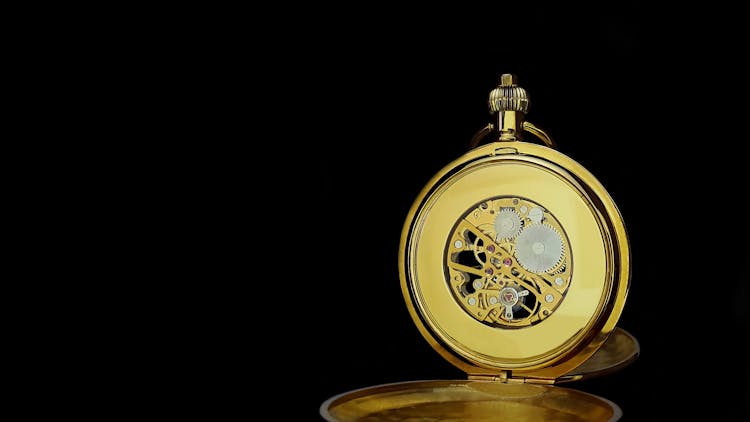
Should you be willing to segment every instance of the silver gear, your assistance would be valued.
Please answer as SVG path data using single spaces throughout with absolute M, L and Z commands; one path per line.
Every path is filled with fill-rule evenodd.
M 528 214 L 528 218 L 533 222 L 538 224 L 541 223 L 541 222 L 544 217 L 544 210 L 538 207 L 534 207 L 529 210 Z
M 516 237 L 519 233 L 522 227 L 522 220 L 518 213 L 513 208 L 504 208 L 499 211 L 495 219 L 494 226 L 496 236 L 495 240 L 498 241 L 504 239 L 510 239 Z
M 563 257 L 563 242 L 559 233 L 552 227 L 546 224 L 534 224 L 526 226 L 516 239 L 516 246 L 515 255 L 520 265 L 529 271 L 536 273 L 544 273 L 549 271 L 559 264 Z

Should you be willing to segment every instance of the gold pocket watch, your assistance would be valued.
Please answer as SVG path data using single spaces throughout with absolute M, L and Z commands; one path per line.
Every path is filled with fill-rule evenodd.
M 409 420 L 495 420 L 515 418 L 522 420 L 618 420 L 623 412 L 613 401 L 581 391 L 555 385 L 609 373 L 631 363 L 640 352 L 637 340 L 616 325 L 624 307 L 630 281 L 630 250 L 625 225 L 616 205 L 602 184 L 580 164 L 556 150 L 554 142 L 545 132 L 525 120 L 530 98 L 512 74 L 504 74 L 489 96 L 489 107 L 496 120 L 473 136 L 472 149 L 443 168 L 429 180 L 412 205 L 403 228 L 398 259 L 402 291 L 411 316 L 422 335 L 441 356 L 468 375 L 466 380 L 429 380 L 380 385 L 352 391 L 332 397 L 321 405 L 320 414 L 329 421 Z M 526 142 L 526 133 L 538 138 L 544 145 Z

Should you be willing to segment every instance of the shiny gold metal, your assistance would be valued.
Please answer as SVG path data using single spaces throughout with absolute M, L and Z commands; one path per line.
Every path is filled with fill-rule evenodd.
M 446 360 L 466 373 L 469 381 L 422 381 L 376 386 L 335 396 L 321 406 L 321 414 L 331 421 L 399 420 L 406 418 L 447 418 L 453 420 L 494 420 L 498 417 L 516 420 L 618 420 L 622 412 L 612 401 L 552 385 L 608 374 L 631 363 L 641 351 L 634 337 L 616 326 L 625 304 L 630 282 L 630 247 L 623 219 L 612 198 L 596 177 L 573 159 L 555 150 L 557 144 L 542 130 L 525 120 L 530 100 L 525 90 L 517 85 L 516 75 L 504 74 L 487 102 L 496 119 L 473 136 L 470 150 L 440 170 L 426 184 L 409 210 L 401 235 L 398 260 L 401 288 L 409 314 L 423 337 Z M 540 139 L 545 145 L 523 142 L 524 130 Z
M 420 194 L 409 212 L 401 239 L 399 265 L 403 291 L 412 319 L 430 344 L 445 358 L 468 374 L 475 375 L 495 374 L 508 369 L 519 375 L 554 379 L 563 375 L 582 363 L 598 349 L 612 331 L 623 308 L 629 284 L 630 256 L 625 228 L 616 206 L 602 185 L 577 162 L 547 147 L 523 142 L 494 142 L 474 149 L 448 165 L 432 178 Z M 445 256 L 454 229 L 470 205 L 483 203 L 498 196 L 532 200 L 553 214 L 569 238 L 569 255 L 574 267 L 566 295 L 554 312 L 542 323 L 515 330 L 490 327 L 472 318 L 458 305 L 448 285 Z M 542 278 L 553 276 L 545 273 L 537 275 Z
M 499 141 L 514 141 L 522 139 L 524 116 L 528 109 L 529 105 L 529 101 L 528 96 L 525 90 L 517 85 L 517 79 L 515 75 L 511 74 L 502 74 L 500 80 L 500 84 L 490 92 L 488 103 L 491 113 L 496 114 L 496 120 L 495 129 L 499 132 Z
M 612 373 L 621 369 L 633 362 L 638 356 L 640 352 L 640 346 L 637 340 L 629 332 L 617 327 L 598 351 L 582 364 L 569 373 L 555 380 L 556 383 L 560 383 L 597 377 Z
M 557 149 L 557 146 L 553 139 L 546 133 L 529 122 L 525 121 L 524 120 L 522 129 L 527 132 L 531 133 L 538 137 L 547 146 L 553 149 Z M 490 123 L 478 131 L 471 139 L 468 146 L 471 148 L 478 146 L 483 139 L 494 133 L 495 124 Z
M 622 411 L 617 405 L 601 397 L 568 388 L 523 384 L 510 384 L 491 381 L 462 381 L 436 380 L 432 381 L 419 381 L 381 385 L 345 393 L 331 398 L 321 405 L 321 415 L 328 421 L 470 421 L 474 422 L 503 420 L 518 422 L 558 421 L 563 422 L 584 422 L 615 421 L 621 417 Z
M 529 122 L 525 121 L 523 124 L 523 129 L 528 132 L 533 134 L 539 138 L 543 141 L 545 145 L 553 149 L 557 149 L 557 145 L 549 135 Z

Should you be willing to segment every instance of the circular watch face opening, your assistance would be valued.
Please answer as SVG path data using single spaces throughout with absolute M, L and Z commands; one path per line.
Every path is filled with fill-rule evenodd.
M 619 317 L 627 292 L 629 273 L 629 256 L 627 239 L 619 213 L 607 193 L 594 177 L 576 162 L 545 147 L 517 143 L 509 153 L 506 145 L 493 144 L 471 151 L 445 167 L 430 180 L 413 204 L 402 232 L 399 257 L 401 285 L 412 318 L 433 347 L 453 364 L 470 374 L 486 374 L 488 370 L 526 371 L 550 379 L 562 376 L 591 357 L 606 339 Z
M 459 219 L 452 230 L 445 249 L 445 274 L 453 297 L 463 310 L 473 318 L 490 327 L 518 329 L 535 325 L 552 315 L 564 300 L 572 279 L 573 263 L 570 244 L 564 229 L 548 208 L 528 198 L 512 196 L 497 196 L 483 201 L 468 209 Z

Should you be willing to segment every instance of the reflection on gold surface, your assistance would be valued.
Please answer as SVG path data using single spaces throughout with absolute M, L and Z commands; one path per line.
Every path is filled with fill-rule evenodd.
M 629 282 L 629 250 L 624 225 L 614 202 L 594 176 L 574 160 L 546 147 L 522 142 L 491 143 L 476 148 L 448 165 L 429 182 L 413 204 L 402 232 L 399 261 L 402 288 L 412 319 L 430 344 L 445 358 L 468 374 L 483 376 L 510 370 L 520 376 L 553 380 L 571 371 L 593 355 L 613 330 L 625 303 Z M 512 240 L 523 235 L 527 227 L 546 227 L 550 233 L 560 233 L 562 244 L 559 262 L 538 266 L 521 261 Z M 500 307 L 505 282 L 511 285 L 507 302 L 518 305 L 516 297 L 528 290 L 529 303 L 537 305 L 508 312 L 509 307 Z M 492 212 L 520 217 L 521 229 L 515 232 L 513 220 L 505 227 L 490 227 Z M 462 266 L 459 254 L 475 253 L 475 259 Z M 536 218 L 528 216 L 535 207 L 543 209 Z
M 640 352 L 640 346 L 637 340 L 628 332 L 618 327 L 613 332 L 602 346 L 594 355 L 573 371 L 557 380 L 557 382 L 573 381 L 607 374 L 615 371 L 633 362 L 638 356 Z
M 390 421 L 494 421 L 505 420 L 517 422 L 532 421 L 615 421 L 621 417 L 621 410 L 613 403 L 600 397 L 576 390 L 550 386 L 474 381 L 439 381 L 419 381 L 376 386 L 339 395 L 324 403 L 321 408 L 321 413 L 327 421 L 341 422 Z

